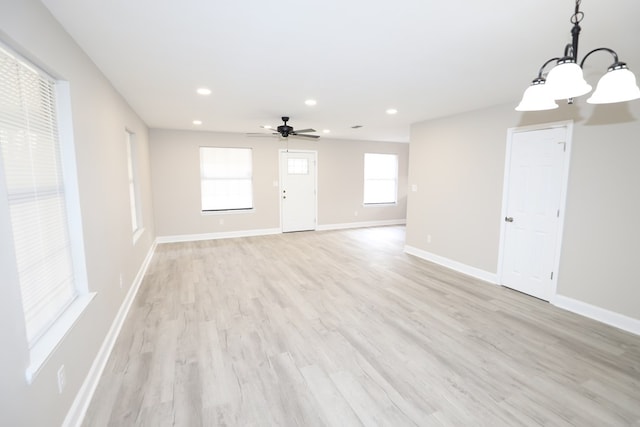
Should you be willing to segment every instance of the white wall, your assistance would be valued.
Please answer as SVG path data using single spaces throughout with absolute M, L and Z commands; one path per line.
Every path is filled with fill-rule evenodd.
M 0 5 L 0 40 L 59 78 L 69 81 L 70 86 L 75 144 L 89 289 L 97 294 L 81 318 L 53 353 L 31 385 L 26 384 L 25 371 L 29 361 L 18 289 L 17 279 L 4 274 L 8 270 L 2 266 L 13 261 L 5 258 L 1 260 L 0 314 L 0 426 L 56 426 L 62 423 L 127 293 L 153 242 L 155 235 L 151 199 L 147 127 L 38 0 L 1 0 Z M 139 147 L 142 208 L 145 231 L 134 246 L 132 239 L 127 174 L 127 158 L 124 134 L 125 128 L 135 132 Z M 0 201 L 0 254 L 12 253 L 6 203 Z M 67 384 L 62 394 L 58 394 L 56 372 L 61 364 L 65 365 Z M 124 288 L 119 288 L 120 273 L 124 280 Z
M 640 100 L 623 104 L 592 106 L 579 99 L 574 106 L 563 105 L 558 110 L 524 114 L 513 111 L 513 105 L 506 105 L 415 124 L 411 131 L 409 184 L 418 184 L 418 193 L 409 193 L 407 220 L 407 245 L 495 275 L 497 271 L 507 128 L 574 119 L 573 144 L 560 268 L 557 294 L 640 321 L 640 290 L 636 268 L 640 255 L 640 192 L 637 187 L 640 182 Z M 432 236 L 432 243 L 427 243 L 427 234 Z
M 272 183 L 279 181 L 279 150 L 286 148 L 286 144 L 277 138 L 251 137 L 239 134 L 152 129 L 150 135 L 151 167 L 156 229 L 158 237 L 280 229 L 280 201 L 279 188 Z M 316 150 L 318 154 L 318 226 L 396 220 L 403 221 L 406 217 L 406 183 L 408 163 L 408 144 L 322 139 L 312 142 L 292 139 L 289 144 L 290 149 Z M 254 212 L 227 214 L 201 214 L 200 185 L 199 146 L 244 147 L 253 149 Z M 399 193 L 397 206 L 363 207 L 364 152 L 399 154 Z M 219 224 L 221 218 L 225 224 Z

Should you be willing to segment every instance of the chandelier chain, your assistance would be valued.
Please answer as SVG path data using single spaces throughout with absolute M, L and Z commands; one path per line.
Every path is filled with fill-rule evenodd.
M 575 25 L 580 23 L 583 19 L 584 18 L 584 14 L 583 12 L 579 10 L 580 6 L 582 0 L 576 0 L 576 4 L 574 13 L 571 17 L 570 22 Z

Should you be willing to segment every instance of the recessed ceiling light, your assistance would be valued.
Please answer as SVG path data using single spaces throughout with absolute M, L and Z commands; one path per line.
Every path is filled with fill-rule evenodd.
M 202 121 L 200 120 L 193 120 L 192 124 L 193 123 L 195 125 L 201 125 L 202 123 Z
M 397 114 L 398 110 L 393 108 L 390 108 L 386 110 L 386 113 L 390 115 L 392 115 Z
M 197 89 L 197 93 L 201 95 L 209 95 L 213 92 L 209 89 L 204 87 Z
M 308 106 L 315 106 L 317 103 L 317 101 L 313 99 L 309 99 L 305 101 L 305 104 Z
M 324 128 L 323 133 L 327 134 L 331 132 L 329 129 L 325 129 Z
M 267 129 L 272 129 L 272 126 L 270 125 L 263 125 L 262 128 Z

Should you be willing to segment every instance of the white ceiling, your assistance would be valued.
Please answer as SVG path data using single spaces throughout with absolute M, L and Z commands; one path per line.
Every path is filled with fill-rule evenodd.
M 573 0 L 486 0 L 480 1 L 374 0 L 42 0 L 149 127 L 238 132 L 260 132 L 263 124 L 279 125 L 281 116 L 288 115 L 294 128 L 331 129 L 331 133 L 322 137 L 407 142 L 410 123 L 504 103 L 515 104 L 544 61 L 560 54 L 570 39 L 570 18 L 575 4 Z M 640 0 L 584 0 L 580 58 L 591 49 L 604 46 L 614 49 L 636 74 L 640 77 Z M 593 86 L 612 61 L 604 52 L 591 57 L 585 67 L 586 77 Z M 196 94 L 196 88 L 205 86 L 214 92 L 206 98 Z M 312 97 L 318 105 L 309 108 L 303 102 Z M 384 110 L 394 107 L 399 113 L 390 117 Z M 194 118 L 204 121 L 200 127 L 192 124 Z

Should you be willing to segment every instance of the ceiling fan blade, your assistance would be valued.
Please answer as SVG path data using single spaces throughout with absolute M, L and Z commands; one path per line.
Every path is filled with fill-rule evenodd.
M 297 130 L 296 133 L 291 133 L 289 136 L 300 138 L 304 138 L 317 139 L 321 137 L 318 135 L 311 135 L 301 134 L 297 134 Z
M 309 129 L 296 130 L 293 132 L 298 133 L 303 133 L 316 132 L 316 130 L 314 129 L 309 128 Z
M 253 137 L 271 137 L 275 135 L 280 135 L 277 133 L 245 133 L 245 135 Z

